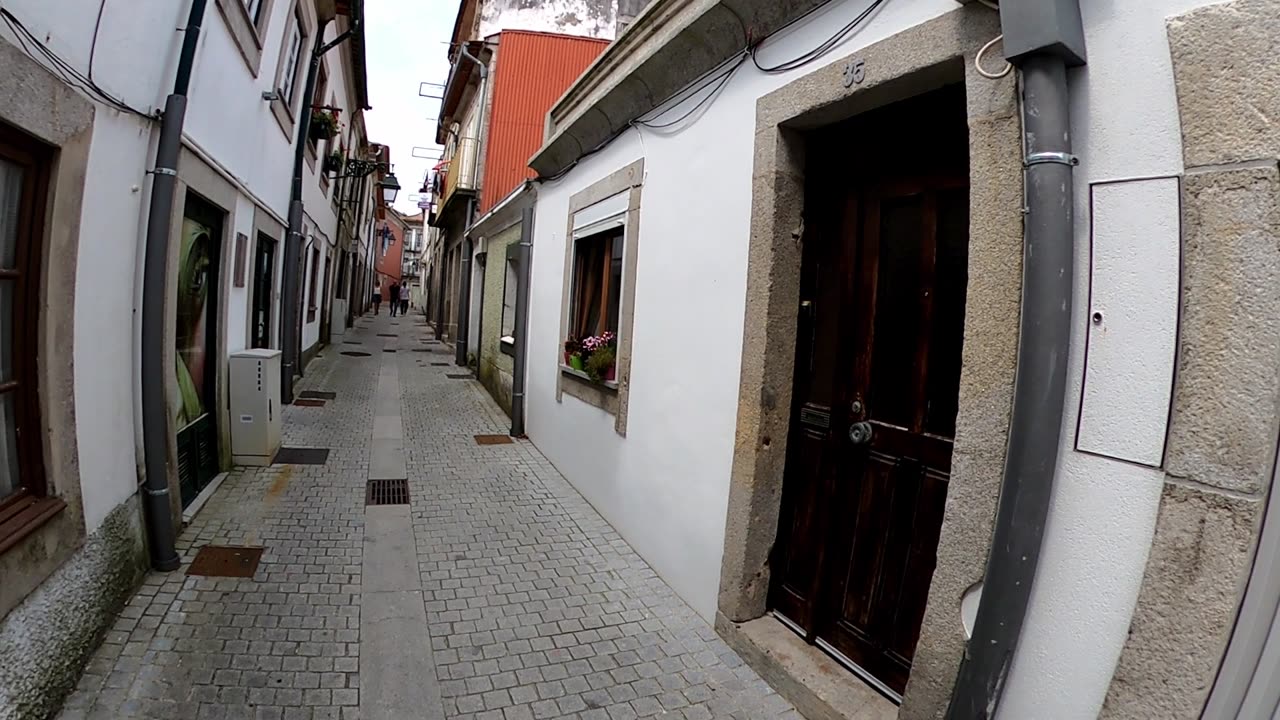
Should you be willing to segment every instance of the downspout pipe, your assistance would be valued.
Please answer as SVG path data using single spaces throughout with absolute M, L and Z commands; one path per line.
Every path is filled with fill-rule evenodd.
M 468 229 L 474 217 L 475 198 L 468 198 L 466 217 L 467 228 L 464 232 L 461 242 L 461 264 L 458 306 L 458 336 L 455 343 L 455 361 L 458 366 L 468 366 L 468 343 L 472 265 L 473 243 Z
M 974 628 L 963 657 L 947 715 L 948 720 L 975 720 L 995 717 L 1025 619 L 1040 557 L 1060 448 L 1072 319 L 1074 268 L 1073 169 L 1077 162 L 1071 151 L 1067 65 L 1085 62 L 1078 6 L 1074 8 L 1074 29 L 1065 2 L 1037 3 L 1034 9 L 1028 0 L 1005 0 L 1001 8 L 1007 55 L 1021 69 L 1024 142 L 1024 181 L 1026 205 L 1020 335 L 1008 448 L 994 531 Z M 1015 55 L 1009 51 L 1029 41 L 1020 28 L 1034 24 L 1036 49 Z M 1057 6 L 1056 26 L 1036 14 L 1049 5 Z M 1053 42 L 1045 41 L 1045 34 L 1060 36 Z M 1079 52 L 1064 52 L 1065 46 L 1075 46 Z
M 531 264 L 534 212 L 534 208 L 526 208 L 522 211 L 521 230 L 518 255 L 519 275 L 516 300 L 515 337 L 515 353 L 513 365 L 511 429 L 510 435 L 517 438 L 525 436 L 525 380 L 527 361 L 528 321 L 531 273 Z
M 202 21 L 208 0 L 193 0 L 186 24 L 173 91 L 167 98 L 162 116 L 149 205 L 144 254 L 140 374 L 145 478 L 143 506 L 147 525 L 151 563 L 156 570 L 168 572 L 177 569 L 181 563 L 175 548 L 176 535 L 169 492 L 167 457 L 169 415 L 165 395 L 166 383 L 159 380 L 171 376 L 174 367 L 166 364 L 166 289 L 169 263 L 170 227 L 176 194 L 178 166 L 188 93 Z
M 303 195 L 303 170 L 311 116 L 310 108 L 313 104 L 320 62 L 326 53 L 355 34 L 361 21 L 358 15 L 352 22 L 351 27 L 326 44 L 322 37 L 330 19 L 325 19 L 318 23 L 314 47 L 311 53 L 303 97 L 305 101 L 299 113 L 288 218 L 289 225 L 286 237 L 283 266 L 281 328 L 282 361 L 281 374 L 281 404 L 291 404 L 294 398 L 293 381 L 295 373 L 301 375 L 303 370 L 298 361 L 300 340 L 298 322 L 301 291 L 298 272 L 303 242 L 302 229 L 304 212 Z

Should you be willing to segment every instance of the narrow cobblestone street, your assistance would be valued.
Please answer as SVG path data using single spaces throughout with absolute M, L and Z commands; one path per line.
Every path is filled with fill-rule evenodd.
M 652 716 L 694 719 L 800 717 L 694 614 L 528 442 L 478 446 L 475 434 L 503 434 L 507 420 L 474 380 L 457 378 L 451 352 L 431 340 L 417 316 L 391 319 L 385 315 L 362 322 L 312 365 L 300 389 L 337 393 L 324 407 L 289 406 L 285 412 L 285 446 L 330 448 L 326 464 L 235 469 L 180 537 L 181 571 L 151 574 L 118 619 L 64 707 L 61 720 L 143 718 L 292 720 L 410 718 L 575 718 L 613 720 Z M 378 399 L 380 388 L 398 390 L 398 418 L 411 497 L 412 540 L 404 546 L 370 541 L 375 522 L 366 523 L 365 481 L 386 462 Z M 398 563 L 418 570 L 406 597 L 420 598 L 430 645 L 387 655 L 388 642 L 371 636 L 370 600 L 385 588 L 371 587 L 370 576 Z M 261 563 L 252 579 L 195 577 L 185 573 L 196 552 L 205 544 L 262 547 Z M 371 696 L 404 683 L 416 703 L 408 714 Z

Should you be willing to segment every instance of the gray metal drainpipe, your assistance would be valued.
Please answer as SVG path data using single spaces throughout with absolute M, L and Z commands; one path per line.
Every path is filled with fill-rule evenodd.
M 527 359 L 528 321 L 531 273 L 531 260 L 534 214 L 534 208 L 525 208 L 522 212 L 520 244 L 518 258 L 520 275 L 517 287 L 515 331 L 515 353 L 513 367 L 511 428 L 510 434 L 515 437 L 524 437 L 526 433 L 525 424 L 525 379 Z
M 1084 64 L 1084 37 L 1076 0 L 1004 0 L 1000 7 L 1006 57 L 1021 69 L 1026 207 L 1020 337 L 1008 449 L 991 548 L 972 637 L 966 647 L 947 714 L 948 720 L 982 720 L 995 717 L 1023 626 L 1038 565 L 1060 447 L 1070 345 L 1074 275 L 1073 167 L 1078 163 L 1071 153 L 1067 64 Z
M 468 231 L 474 218 L 475 198 L 469 198 L 466 213 L 466 228 L 463 235 L 461 251 L 461 263 L 458 308 L 458 336 L 455 342 L 455 361 L 458 366 L 468 366 L 468 345 L 471 281 L 473 244 Z
M 177 173 L 189 86 L 202 22 L 208 0 L 193 0 L 184 32 L 173 92 L 167 98 L 161 122 L 149 207 L 144 256 L 140 375 L 145 477 L 143 503 L 152 565 L 158 571 L 176 570 L 182 564 L 175 548 L 176 537 L 169 492 L 167 457 L 168 411 L 162 379 L 170 376 L 174 368 L 166 365 L 166 293 L 170 239 L 170 224 L 176 195 Z

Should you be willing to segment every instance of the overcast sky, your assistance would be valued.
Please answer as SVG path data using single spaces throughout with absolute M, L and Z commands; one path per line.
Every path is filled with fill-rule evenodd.
M 367 67 L 371 109 L 366 115 L 370 141 L 389 145 L 396 176 L 402 187 L 395 204 L 396 209 L 407 214 L 417 214 L 418 194 L 425 172 L 438 161 L 413 157 L 413 147 L 420 147 L 418 154 L 440 155 L 433 138 L 440 101 L 418 96 L 421 82 L 444 83 L 448 74 L 447 48 L 460 0 L 365 0 Z M 442 88 L 426 86 L 422 92 L 440 96 Z

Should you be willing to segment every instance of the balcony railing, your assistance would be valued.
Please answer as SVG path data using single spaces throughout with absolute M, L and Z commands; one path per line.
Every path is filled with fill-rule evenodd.
M 445 173 L 445 185 L 441 200 L 441 207 L 447 205 L 454 193 L 458 190 L 465 190 L 472 191 L 477 190 L 476 177 L 478 146 L 477 139 L 464 137 L 459 140 L 456 150 Z

